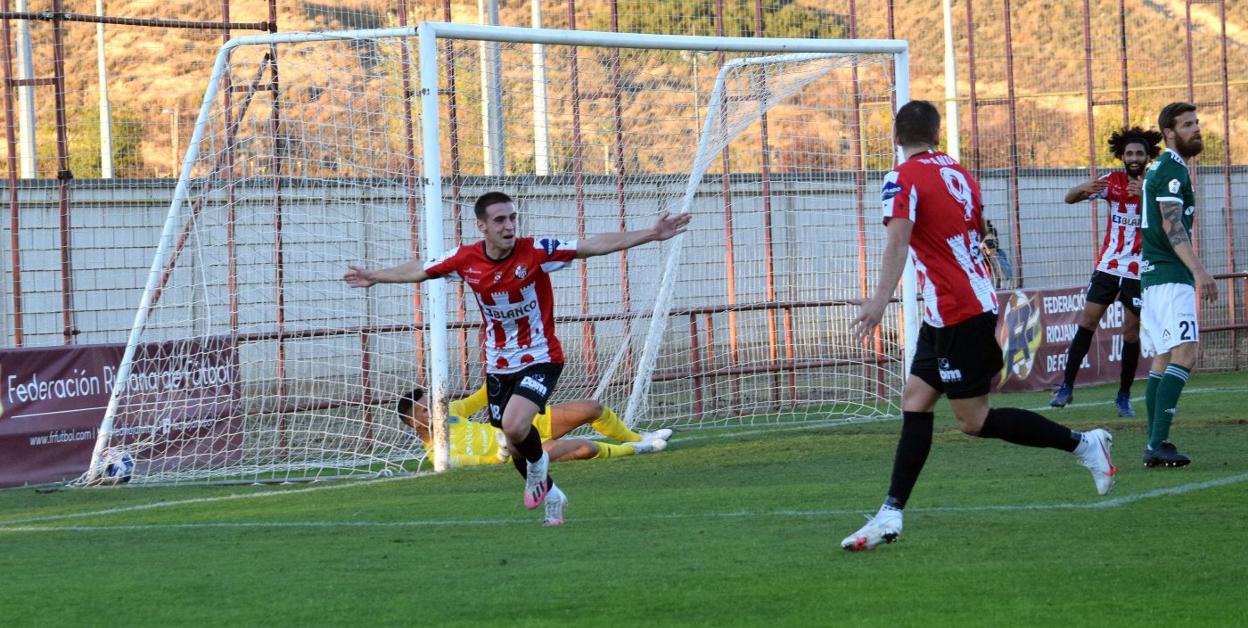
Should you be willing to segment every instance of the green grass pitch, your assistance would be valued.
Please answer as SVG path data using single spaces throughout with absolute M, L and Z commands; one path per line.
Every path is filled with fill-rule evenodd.
M 957 432 L 946 404 L 939 405 L 934 449 L 907 511 L 905 535 L 872 553 L 844 553 L 838 543 L 878 507 L 887 487 L 898 422 L 800 428 L 749 428 L 678 433 L 665 453 L 617 460 L 554 465 L 555 476 L 570 498 L 567 526 L 550 530 L 521 505 L 521 485 L 510 466 L 467 470 L 442 476 L 284 486 L 66 490 L 45 494 L 26 488 L 0 491 L 0 624 L 11 626 L 266 625 L 699 625 L 1200 626 L 1245 625 L 1248 615 L 1248 374 L 1195 374 L 1181 400 L 1171 437 L 1195 463 L 1179 470 L 1142 469 L 1143 402 L 1135 402 L 1142 418 L 1120 419 L 1113 413 L 1111 386 L 1077 389 L 1074 406 L 1044 413 L 1077 429 L 1103 425 L 1112 430 L 1119 483 L 1109 497 L 1097 497 L 1089 474 L 1067 454 L 966 437 Z M 1046 394 L 997 396 L 996 406 L 1045 407 Z

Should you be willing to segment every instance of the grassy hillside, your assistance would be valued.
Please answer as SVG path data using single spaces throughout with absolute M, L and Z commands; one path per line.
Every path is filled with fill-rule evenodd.
M 169 175 L 176 153 L 185 148 L 220 34 L 216 31 L 108 26 L 106 36 L 110 97 L 117 129 L 120 173 L 136 176 Z M 1013 0 L 1010 15 L 1017 115 L 1015 135 L 1024 166 L 1084 166 L 1088 161 L 1082 4 L 1071 0 Z M 1131 122 L 1149 124 L 1163 103 L 1188 97 L 1184 0 L 1126 0 Z M 884 0 L 862 0 L 852 4 L 846 0 L 762 0 L 764 35 L 794 37 L 887 37 L 888 5 Z M 65 26 L 66 82 L 73 171 L 79 177 L 98 176 L 98 138 L 92 114 L 98 100 L 94 25 L 77 23 Z M 960 94 L 965 99 L 970 92 L 969 35 L 974 36 L 977 97 L 987 101 L 1007 97 L 1004 1 L 974 2 L 974 31 L 968 34 L 966 2 L 954 2 Z M 912 42 L 913 96 L 942 100 L 944 75 L 940 7 L 935 0 L 896 0 L 893 7 L 895 36 Z M 353 0 L 313 2 L 279 0 L 278 27 L 283 31 L 378 27 L 398 24 L 398 0 Z M 713 34 L 720 28 L 710 0 L 618 0 L 618 27 L 625 31 Z M 1117 1 L 1092 0 L 1092 79 L 1099 101 L 1121 98 Z M 1217 5 L 1192 6 L 1195 101 L 1220 101 L 1221 54 Z M 1231 112 L 1229 134 L 1232 139 L 1248 132 L 1248 83 L 1240 69 L 1248 66 L 1248 3 L 1226 3 Z M 220 19 L 220 3 L 206 0 L 113 0 L 107 10 L 113 16 L 205 20 Z M 989 105 L 978 112 L 979 151 L 982 167 L 1003 165 L 1008 156 L 1008 120 L 1005 106 Z M 55 140 L 50 88 L 36 88 L 42 174 L 54 173 Z M 756 17 L 752 0 L 725 0 L 724 33 L 732 35 L 753 35 Z M 611 29 L 611 12 L 608 0 L 577 0 L 575 22 L 582 29 Z M 51 75 L 51 29 L 45 22 L 32 25 L 36 75 Z M 1205 163 L 1216 163 L 1226 133 L 1221 112 L 1207 107 L 1202 113 L 1211 147 Z M 234 21 L 253 22 L 268 20 L 266 1 L 236 0 L 230 4 Z M 565 29 L 572 21 L 566 1 L 545 0 L 545 26 Z M 1096 136 L 1103 137 L 1124 117 L 1120 105 L 1096 107 Z M 503 24 L 528 25 L 529 2 L 501 1 Z M 441 2 L 413 1 L 408 20 L 443 19 Z M 454 0 L 452 7 L 455 21 L 476 21 L 476 3 Z M 970 157 L 971 115 L 964 105 L 962 119 L 965 153 Z M 1248 162 L 1248 144 L 1238 140 L 1231 145 L 1234 162 Z M 70 12 L 93 13 L 94 3 L 80 0 L 65 2 Z M 50 0 L 32 0 L 30 11 L 50 10 Z

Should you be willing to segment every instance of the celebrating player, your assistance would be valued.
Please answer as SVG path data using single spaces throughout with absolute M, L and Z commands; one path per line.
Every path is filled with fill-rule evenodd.
M 372 270 L 350 265 L 343 280 L 352 287 L 366 288 L 378 283 L 418 283 L 443 276 L 466 282 L 475 294 L 485 326 L 489 422 L 504 432 L 517 470 L 525 477 L 524 506 L 532 509 L 553 498 L 555 507 L 547 507 L 547 525 L 561 525 L 566 497 L 548 475 L 549 458 L 532 423 L 535 416 L 545 409 L 564 365 L 563 353 L 555 332 L 553 292 L 548 274 L 564 268 L 574 260 L 609 254 L 646 243 L 670 239 L 686 229 L 691 215 L 661 215 L 649 229 L 595 235 L 580 242 L 516 236 L 517 216 L 511 197 L 501 192 L 489 192 L 477 198 L 474 208 L 476 223 L 484 240 L 464 245 L 425 265 L 418 258 L 386 269 Z
M 1113 300 L 1119 300 L 1125 309 L 1120 384 L 1115 403 L 1120 417 L 1136 416 L 1129 398 L 1139 358 L 1139 317 L 1141 301 L 1139 279 L 1141 240 L 1139 233 L 1140 215 L 1140 191 L 1145 170 L 1149 162 L 1159 154 L 1162 134 L 1132 126 L 1113 133 L 1108 142 L 1114 156 L 1123 162 L 1125 168 L 1070 188 L 1064 202 L 1071 204 L 1091 199 L 1108 200 L 1109 208 L 1102 248 L 1088 287 L 1085 307 L 1068 351 L 1063 383 L 1056 390 L 1050 403 L 1054 407 L 1064 407 L 1072 400 L 1074 384 L 1099 322 Z
M 1196 205 L 1187 161 L 1203 150 L 1196 105 L 1175 101 L 1162 109 L 1158 123 L 1168 147 L 1148 170 L 1144 184 L 1144 204 L 1141 284 L 1143 291 L 1141 337 L 1144 348 L 1157 352 L 1150 369 L 1146 392 L 1149 438 L 1143 457 L 1145 467 L 1181 467 L 1191 462 L 1168 439 L 1178 400 L 1197 357 L 1199 337 L 1195 286 L 1207 301 L 1217 301 L 1217 285 L 1196 254 L 1189 237 Z
M 995 338 L 997 300 L 979 242 L 984 231 L 982 202 L 978 183 L 953 158 L 935 149 L 939 141 L 940 114 L 930 102 L 913 100 L 899 109 L 895 117 L 895 141 L 904 152 L 904 162 L 885 177 L 882 196 L 887 238 L 877 290 L 863 305 L 853 329 L 864 340 L 879 324 L 901 276 L 908 252 L 917 271 L 924 302 L 924 318 L 902 399 L 903 419 L 887 499 L 868 523 L 842 541 L 843 549 L 860 552 L 897 539 L 903 530 L 903 510 L 931 449 L 935 404 L 942 395 L 946 396 L 963 433 L 1027 446 L 1054 448 L 1073 453 L 1092 473 L 1098 493 L 1104 495 L 1113 487 L 1115 470 L 1110 458 L 1111 434 L 1099 428 L 1081 434 L 1022 408 L 990 408 L 988 394 L 993 377 L 1003 368 L 1002 351 Z
M 614 458 L 663 451 L 672 432 L 669 428 L 640 434 L 628 428 L 612 409 L 590 399 L 584 399 L 552 405 L 534 418 L 533 424 L 543 441 L 543 448 L 554 461 Z M 487 393 L 484 385 L 471 395 L 449 404 L 450 458 L 453 466 L 468 466 L 505 463 L 511 458 L 503 433 L 494 427 L 467 419 L 487 405 Z M 397 408 L 401 421 L 413 429 L 424 444 L 427 452 L 437 453 L 431 446 L 429 410 L 424 400 L 424 390 L 417 388 L 400 398 Z M 564 439 L 564 435 L 585 424 L 606 437 L 621 441 L 619 445 L 585 439 Z

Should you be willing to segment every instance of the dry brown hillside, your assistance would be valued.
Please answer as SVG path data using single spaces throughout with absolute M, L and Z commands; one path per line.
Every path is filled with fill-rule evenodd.
M 119 174 L 130 176 L 167 176 L 172 170 L 174 148 L 184 149 L 220 35 L 214 31 L 108 26 L 106 35 L 109 90 L 118 138 Z M 1016 140 L 1024 166 L 1066 166 L 1087 164 L 1087 144 L 1082 3 L 1075 0 L 1014 0 L 1010 14 L 1017 109 Z M 1184 0 L 1126 0 L 1131 121 L 1148 125 L 1163 102 L 1188 98 Z M 65 29 L 67 98 L 74 172 L 82 178 L 99 171 L 95 150 L 97 92 L 94 24 L 68 24 Z M 896 37 L 911 41 L 914 97 L 943 99 L 942 34 L 939 0 L 897 0 L 894 7 Z M 278 23 L 280 31 L 389 26 L 397 23 L 397 0 L 326 0 L 319 2 L 279 0 Z M 715 32 L 714 3 L 708 0 L 618 0 L 619 22 L 623 30 L 709 34 Z M 765 0 L 766 34 L 776 36 L 846 36 L 853 25 L 847 0 Z M 977 94 L 986 101 L 1007 95 L 1004 2 L 974 2 Z M 1228 77 L 1230 81 L 1230 138 L 1243 138 L 1248 126 L 1248 2 L 1227 2 Z M 1193 79 L 1198 103 L 1221 99 L 1217 4 L 1193 4 Z M 1093 80 L 1100 99 L 1118 98 L 1117 0 L 1093 0 Z M 220 1 L 109 0 L 106 10 L 114 16 L 207 20 L 220 18 Z M 979 112 L 979 145 L 983 166 L 1001 165 L 1008 156 L 1006 107 L 989 105 Z M 54 137 L 50 87 L 36 89 L 41 174 L 53 174 Z M 886 37 L 887 5 L 884 0 L 856 1 L 858 36 Z M 970 90 L 965 0 L 954 2 L 961 96 Z M 610 28 L 608 0 L 576 0 L 576 22 L 579 28 Z M 32 25 L 36 76 L 51 75 L 51 28 L 44 22 Z M 727 34 L 752 34 L 753 2 L 725 0 Z M 232 19 L 242 22 L 267 20 L 267 1 L 232 0 Z M 528 25 L 530 6 L 527 1 L 501 0 L 504 24 Z M 566 1 L 545 0 L 546 26 L 561 28 L 571 23 Z M 1097 135 L 1102 136 L 1121 121 L 1122 110 L 1114 105 L 1097 108 Z M 1202 117 L 1215 146 L 1227 137 L 1220 112 L 1207 108 Z M 412 2 L 411 19 L 442 18 L 441 1 Z M 476 2 L 452 1 L 456 21 L 476 21 Z M 67 12 L 94 13 L 94 1 L 66 0 Z M 1241 139 L 1231 143 L 1235 163 L 1248 162 L 1248 144 Z M 964 106 L 962 120 L 964 142 L 970 140 L 970 113 Z M 49 11 L 51 0 L 31 0 L 30 11 Z

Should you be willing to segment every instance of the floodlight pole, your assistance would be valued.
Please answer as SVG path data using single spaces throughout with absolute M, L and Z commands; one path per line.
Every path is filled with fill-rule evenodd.
M 34 86 L 29 84 L 18 84 L 18 121 L 19 129 L 18 138 L 20 153 L 20 176 L 24 179 L 35 178 L 37 174 L 35 126 Z M 34 77 L 30 22 L 23 19 L 17 21 L 17 80 L 22 81 L 33 81 Z M 18 12 L 27 12 L 27 0 L 17 0 L 16 7 Z
M 533 67 L 532 89 L 533 93 L 534 157 L 534 174 L 541 176 L 550 175 L 550 146 L 547 109 L 546 70 L 545 45 L 538 43 L 533 45 L 532 61 Z M 542 0 L 532 0 L 532 27 L 536 29 L 542 28 Z
M 99 99 L 99 128 L 100 138 L 101 178 L 109 179 L 114 177 L 112 142 L 111 109 L 108 93 L 108 85 L 105 48 L 105 37 L 104 22 L 96 23 L 97 62 Z M 104 0 L 96 0 L 96 15 L 102 18 L 105 14 Z
M 945 101 L 946 152 L 955 159 L 960 161 L 960 140 L 959 117 L 957 97 L 957 76 L 952 19 L 951 0 L 942 0 L 944 40 Z
M 499 46 L 497 42 L 482 40 L 480 44 L 480 50 L 482 102 L 484 171 L 486 176 L 500 176 L 505 173 L 504 146 L 502 123 L 501 65 L 499 55 Z M 481 23 L 495 26 L 499 24 L 498 0 L 477 0 Z

